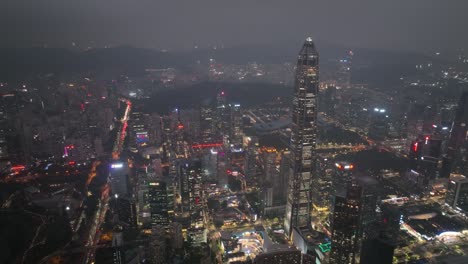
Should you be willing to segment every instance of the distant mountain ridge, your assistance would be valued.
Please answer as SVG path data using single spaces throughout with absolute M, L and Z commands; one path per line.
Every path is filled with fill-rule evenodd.
M 36 75 L 52 73 L 57 74 L 83 73 L 94 72 L 98 74 L 102 72 L 121 72 L 129 74 L 140 74 L 147 68 L 162 68 L 173 67 L 184 70 L 198 61 L 206 63 L 210 58 L 214 58 L 218 63 L 233 64 L 244 64 L 249 62 L 268 63 L 280 63 L 289 62 L 294 63 L 298 48 L 291 45 L 272 45 L 268 46 L 253 45 L 232 48 L 196 50 L 189 52 L 168 52 L 127 46 L 97 49 L 85 51 L 75 51 L 58 48 L 8 48 L 0 49 L 0 81 L 16 81 Z M 414 53 L 410 53 L 363 49 L 354 49 L 354 64 L 386 65 L 392 67 L 403 66 L 408 67 L 424 61 L 429 61 L 434 59 L 427 56 Z M 318 46 L 323 64 L 330 60 L 336 60 L 343 57 L 346 53 L 346 49 L 334 46 Z

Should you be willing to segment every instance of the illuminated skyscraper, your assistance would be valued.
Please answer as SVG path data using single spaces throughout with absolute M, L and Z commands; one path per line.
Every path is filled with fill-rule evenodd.
M 468 112 L 468 92 L 464 92 L 461 97 L 459 101 L 452 128 L 451 132 L 450 141 L 450 147 L 455 148 L 460 145 L 465 141 L 467 137 L 466 132 L 467 134 Z
M 332 178 L 332 190 L 331 194 L 334 195 L 341 193 L 345 191 L 348 184 L 351 182 L 353 178 L 353 174 L 354 164 L 347 162 L 336 162 L 334 172 Z
M 159 226 L 164 228 L 168 228 L 169 224 L 169 213 L 168 215 L 169 207 L 169 203 L 168 199 L 166 183 L 162 181 L 152 180 L 148 182 L 149 187 L 148 198 L 150 206 L 151 214 L 151 219 L 152 225 Z
M 231 115 L 230 136 L 230 143 L 235 145 L 236 146 L 240 146 L 242 143 L 243 132 L 242 129 L 242 115 L 241 108 L 240 104 L 232 104 L 231 106 L 230 104 L 231 111 Z
M 128 163 L 126 162 L 117 162 L 110 165 L 109 176 L 111 191 L 114 196 L 119 197 L 120 195 L 120 197 L 124 196 L 128 194 L 128 178 L 129 172 Z
M 200 160 L 194 159 L 194 160 L 183 162 L 179 165 L 177 175 L 179 181 L 178 186 L 181 203 L 180 211 L 186 215 L 186 216 L 190 216 L 192 224 L 197 225 L 201 225 L 200 222 L 202 222 L 202 189 L 201 187 L 202 165 Z
M 218 131 L 217 132 L 224 137 L 225 136 L 229 136 L 230 116 L 229 106 L 227 103 L 227 99 L 226 95 L 224 91 L 222 91 L 217 94 L 216 101 L 216 127 Z
M 452 172 L 464 174 L 468 173 L 468 130 L 468 92 L 464 92 L 461 97 L 458 106 L 453 123 L 450 136 L 447 153 L 452 170 Z
M 341 88 L 348 88 L 350 87 L 351 79 L 351 72 L 352 60 L 354 55 L 352 51 L 349 51 L 344 58 L 339 61 L 339 69 L 337 75 L 337 86 Z
M 457 210 L 460 210 L 464 212 L 468 212 L 468 180 L 465 176 L 461 175 L 452 175 L 449 181 L 446 196 L 445 203 L 450 206 Z
M 203 143 L 209 143 L 213 141 L 214 139 L 214 128 L 215 124 L 214 115 L 212 107 L 208 102 L 204 102 L 200 108 L 200 136 Z
M 317 131 L 317 98 L 319 82 L 318 53 L 310 36 L 306 40 L 299 54 L 296 71 L 292 113 L 291 140 L 290 146 L 291 154 L 291 163 L 290 168 L 291 172 L 288 187 L 288 194 L 285 219 L 285 230 L 289 237 L 294 227 L 299 227 L 310 226 L 312 202 L 311 195 L 312 175 L 314 165 Z
M 364 176 L 357 177 L 353 175 L 351 181 L 346 184 L 346 188 L 336 193 L 333 198 L 333 211 L 331 215 L 331 223 L 332 245 L 329 264 L 339 264 L 344 263 L 355 264 L 360 263 L 361 256 L 363 249 L 363 244 L 366 240 L 374 238 L 376 234 L 375 230 L 377 201 L 376 180 L 370 177 Z

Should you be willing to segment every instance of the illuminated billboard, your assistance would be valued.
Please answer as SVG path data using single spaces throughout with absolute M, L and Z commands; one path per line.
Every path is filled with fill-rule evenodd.
M 111 168 L 115 169 L 118 168 L 123 168 L 123 163 L 113 163 L 115 164 L 111 164 Z
M 136 141 L 138 144 L 147 143 L 149 140 L 148 132 L 144 131 L 141 131 L 136 133 Z

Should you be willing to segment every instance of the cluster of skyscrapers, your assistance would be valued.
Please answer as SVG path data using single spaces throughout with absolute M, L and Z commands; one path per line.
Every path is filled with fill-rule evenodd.
M 329 225 L 331 244 L 331 250 L 329 254 L 329 263 L 388 263 L 392 263 L 393 251 L 395 247 L 395 240 L 390 237 L 400 229 L 394 213 L 393 224 L 388 224 L 389 218 L 382 215 L 391 214 L 393 209 L 384 204 L 380 204 L 379 182 L 374 178 L 355 171 L 356 165 L 348 162 L 336 162 L 332 179 L 325 179 L 327 174 L 322 171 L 319 158 L 316 153 L 317 135 L 317 101 L 319 86 L 318 53 L 312 41 L 309 37 L 300 51 L 296 70 L 292 112 L 291 141 L 290 147 L 291 157 L 287 204 L 284 226 L 286 234 L 300 247 L 307 243 L 307 236 L 314 228 L 321 232 L 324 225 Z M 447 189 L 446 204 L 458 211 L 466 213 L 468 209 L 468 203 L 467 156 L 468 93 L 464 92 L 461 97 L 452 124 L 434 123 L 420 129 L 418 139 L 412 142 L 409 153 L 410 165 L 408 180 L 414 184 L 410 184 L 418 195 L 428 195 L 433 189 L 433 184 L 438 180 L 450 177 Z M 388 111 L 383 108 L 374 108 L 369 120 L 371 124 L 367 136 L 377 141 L 384 141 L 388 133 Z M 315 218 L 315 210 L 319 210 L 325 205 L 330 212 L 327 220 Z M 329 183 L 324 196 L 330 196 L 328 200 L 316 195 L 322 194 L 324 181 Z M 344 73 L 349 69 L 342 60 Z M 346 79 L 340 82 L 347 83 Z M 309 252 L 306 248 L 303 253 Z

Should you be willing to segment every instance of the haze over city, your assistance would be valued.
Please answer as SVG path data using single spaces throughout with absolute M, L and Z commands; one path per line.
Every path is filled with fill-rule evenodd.
M 172 50 L 191 48 L 197 44 L 203 47 L 223 44 L 228 47 L 250 44 L 274 45 L 279 44 L 299 43 L 304 35 L 311 35 L 321 44 L 329 44 L 351 47 L 405 50 L 424 52 L 465 48 L 468 43 L 468 37 L 463 30 L 468 21 L 465 11 L 468 7 L 467 1 L 412 0 L 380 1 L 367 0 L 351 1 L 270 0 L 254 1 L 247 0 L 231 1 L 209 0 L 187 1 L 143 0 L 136 1 L 118 0 L 100 0 L 68 1 L 52 0 L 38 1 L 19 0 L 0 2 L 1 17 L 0 22 L 1 46 L 31 46 L 70 47 L 73 42 L 83 47 L 91 45 L 96 47 L 125 45 Z
M 468 39 L 466 34 L 468 2 L 455 0 L 369 1 L 318 1 L 134 0 L 31 1 L 21 0 L 0 2 L 0 204 L 0 264 L 144 264 L 397 264 L 468 263 Z

